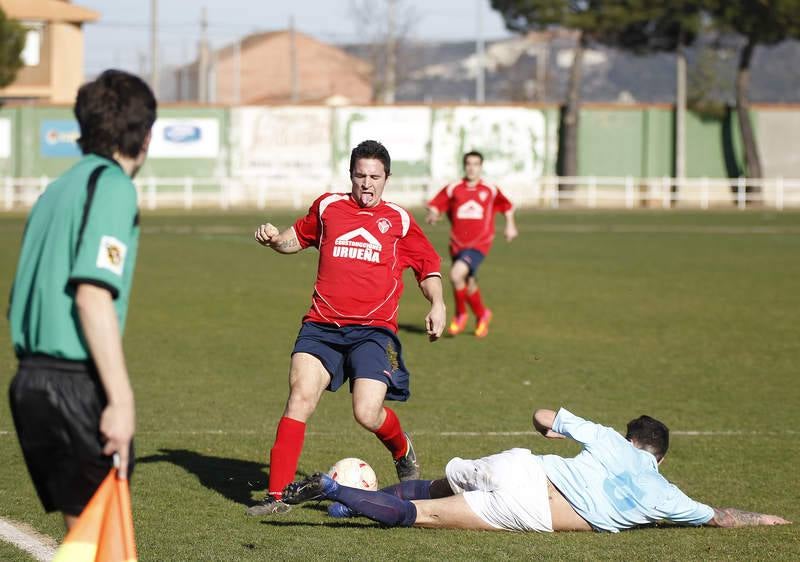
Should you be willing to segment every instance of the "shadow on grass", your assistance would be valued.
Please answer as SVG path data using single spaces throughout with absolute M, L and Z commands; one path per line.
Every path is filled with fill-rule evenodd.
M 234 502 L 247 506 L 258 503 L 250 497 L 253 491 L 263 492 L 267 488 L 268 480 L 264 470 L 270 466 L 254 462 L 207 455 L 189 450 L 159 449 L 160 454 L 152 455 L 136 459 L 136 463 L 146 464 L 161 462 L 169 462 L 195 475 L 203 486 L 218 493 Z M 298 471 L 297 478 L 304 478 L 309 475 Z
M 367 521 L 363 522 L 354 522 L 350 521 L 346 522 L 338 521 L 334 521 L 322 523 L 294 521 L 281 521 L 272 519 L 262 520 L 260 524 L 278 527 L 314 527 L 319 528 L 320 526 L 334 528 L 355 528 L 359 529 L 370 528 L 391 528 L 376 523 Z
M 427 335 L 426 329 L 423 324 L 418 325 L 416 324 L 398 323 L 398 331 L 409 333 L 418 334 L 423 334 Z

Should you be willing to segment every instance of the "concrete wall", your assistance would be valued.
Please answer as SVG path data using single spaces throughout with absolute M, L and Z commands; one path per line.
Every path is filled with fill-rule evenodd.
M 258 106 L 234 108 L 170 106 L 160 108 L 151 154 L 139 177 L 179 178 L 185 176 L 203 179 L 229 177 L 262 178 L 287 190 L 303 179 L 317 185 L 345 181 L 350 148 L 367 137 L 384 141 L 392 154 L 395 184 L 405 178 L 431 178 L 434 184 L 449 181 L 460 174 L 460 156 L 466 150 L 477 149 L 486 153 L 485 175 L 503 185 L 533 185 L 539 177 L 555 175 L 559 111 L 557 107 L 487 106 L 401 106 L 369 106 Z M 578 159 L 580 176 L 672 177 L 674 170 L 674 119 L 670 106 L 629 106 L 587 105 L 582 109 Z M 70 107 L 64 106 L 21 106 L 0 108 L 0 174 L 21 177 L 57 176 L 69 167 L 80 155 L 74 142 L 79 133 Z M 687 176 L 721 178 L 738 177 L 743 171 L 742 147 L 734 112 L 721 119 L 707 119 L 691 113 L 687 114 Z M 756 106 L 751 113 L 767 177 L 800 178 L 800 106 Z

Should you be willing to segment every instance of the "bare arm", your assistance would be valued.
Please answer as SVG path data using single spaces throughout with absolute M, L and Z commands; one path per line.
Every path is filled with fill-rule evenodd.
M 446 318 L 446 309 L 443 298 L 441 278 L 438 275 L 425 278 L 420 284 L 420 288 L 424 296 L 431 304 L 431 308 L 425 319 L 426 330 L 431 342 L 435 341 L 440 338 L 444 329 Z
M 534 428 L 546 438 L 555 439 L 565 439 L 565 436 L 552 430 L 552 427 L 557 414 L 555 411 L 547 409 L 538 409 L 534 412 L 533 419 Z
M 289 228 L 281 232 L 271 223 L 266 223 L 258 227 L 255 233 L 255 239 L 263 246 L 269 247 L 281 254 L 293 254 L 298 252 L 302 249 L 296 236 L 294 228 Z
M 732 508 L 714 508 L 714 515 L 710 521 L 704 525 L 723 528 L 731 528 L 751 526 L 780 525 L 791 524 L 791 521 L 786 520 L 778 516 L 745 511 Z
M 126 368 L 118 322 L 111 293 L 107 289 L 84 283 L 78 285 L 76 296 L 76 305 L 82 330 L 107 397 L 107 404 L 101 415 L 99 428 L 102 435 L 106 440 L 103 453 L 107 455 L 118 453 L 120 458 L 119 474 L 121 478 L 127 478 L 129 447 L 135 431 L 135 415 L 134 398 Z
M 504 213 L 506 223 L 505 226 L 505 230 L 504 234 L 507 242 L 510 242 L 518 236 L 518 232 L 515 220 L 514 210 L 512 209 Z

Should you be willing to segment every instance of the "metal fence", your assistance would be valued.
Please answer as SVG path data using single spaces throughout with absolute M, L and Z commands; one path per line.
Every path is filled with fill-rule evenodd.
M 502 188 L 519 207 L 546 208 L 598 208 L 621 209 L 648 208 L 734 208 L 765 207 L 780 210 L 800 207 L 800 179 L 699 178 L 571 177 L 545 176 L 524 184 L 502 184 Z M 141 207 L 145 209 L 246 208 L 264 209 L 270 207 L 302 208 L 324 191 L 341 191 L 350 189 L 346 184 L 325 185 L 280 181 L 254 177 L 195 178 L 191 177 L 167 178 L 146 177 L 135 179 Z M 427 177 L 401 177 L 392 177 L 387 187 L 386 198 L 405 206 L 422 206 L 430 196 L 448 182 Z M 20 178 L 6 177 L 2 179 L 2 210 L 29 209 L 52 179 L 44 176 L 37 178 Z

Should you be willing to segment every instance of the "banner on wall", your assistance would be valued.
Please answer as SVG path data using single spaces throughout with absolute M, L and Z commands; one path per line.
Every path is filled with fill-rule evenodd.
M 233 134 L 231 139 L 233 173 L 247 177 L 259 177 L 271 182 L 280 182 L 285 185 L 293 183 L 320 184 L 320 189 L 327 189 L 331 181 L 332 160 L 331 141 L 331 110 L 323 107 L 245 107 L 232 110 Z
M 80 137 L 80 130 L 77 122 L 73 120 L 43 120 L 40 124 L 40 136 L 39 140 L 40 150 L 40 155 L 43 157 L 67 158 L 80 157 L 82 154 L 76 140 Z
M 462 176 L 462 157 L 465 152 L 476 149 L 484 155 L 484 176 L 506 184 L 529 183 L 543 174 L 545 158 L 546 134 L 546 121 L 543 111 L 523 108 L 499 108 L 457 107 L 435 110 L 432 132 L 431 153 L 431 175 L 435 181 L 451 181 Z
M 152 130 L 152 138 L 148 153 L 148 158 L 217 158 L 220 150 L 220 129 L 219 120 L 215 118 L 158 118 L 155 123 Z
M 6 118 L 0 118 L 0 159 L 5 159 L 11 157 L 11 121 Z
M 428 171 L 431 119 L 431 109 L 426 107 L 354 107 L 337 109 L 337 128 L 336 141 L 339 148 L 337 168 L 348 170 L 350 151 L 361 141 L 371 139 L 380 141 L 389 151 L 392 161 L 393 171 L 399 168 L 402 174 L 426 176 Z

